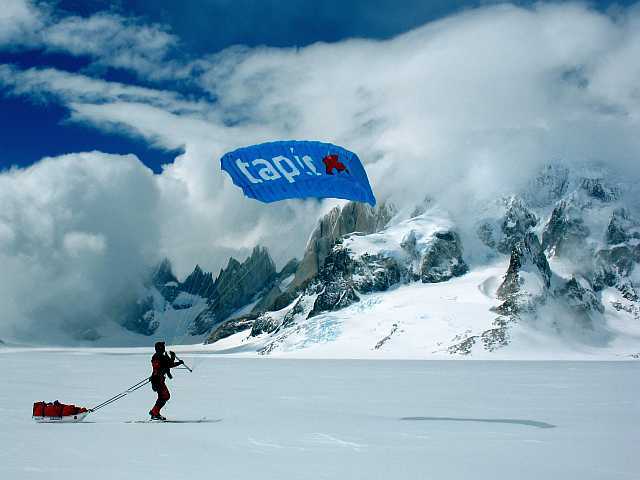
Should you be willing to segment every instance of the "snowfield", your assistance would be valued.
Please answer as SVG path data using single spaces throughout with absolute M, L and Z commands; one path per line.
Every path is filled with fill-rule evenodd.
M 498 315 L 490 310 L 501 302 L 494 294 L 508 266 L 506 260 L 484 268 L 478 268 L 462 276 L 441 283 L 423 284 L 419 282 L 396 286 L 388 291 L 362 295 L 360 301 L 344 309 L 301 320 L 293 327 L 275 335 L 249 336 L 250 330 L 240 332 L 209 345 L 192 347 L 208 352 L 256 356 L 256 352 L 268 346 L 273 346 L 268 355 L 289 358 L 346 359 L 454 359 L 463 357 L 448 352 L 447 347 L 489 329 Z M 511 339 L 509 345 L 490 352 L 476 344 L 470 358 L 494 360 L 610 360 L 629 359 L 640 351 L 640 323 L 629 322 L 628 318 L 611 308 L 607 312 L 606 341 L 584 342 L 571 331 L 561 332 L 556 328 L 540 321 L 534 325 L 523 320 L 509 332 Z M 289 309 L 284 309 L 271 315 L 284 316 Z M 610 288 L 607 294 L 615 297 L 616 292 Z
M 184 420 L 206 418 L 213 422 L 194 424 L 135 424 L 126 421 L 144 419 L 155 398 L 147 387 L 92 415 L 82 424 L 36 424 L 31 418 L 31 404 L 38 400 L 56 400 L 91 407 L 149 375 L 150 349 L 0 349 L 4 386 L 0 393 L 0 479 L 166 479 L 207 478 L 242 479 L 533 479 L 638 479 L 640 458 L 637 454 L 640 419 L 640 364 L 635 362 L 523 362 L 367 360 L 301 360 L 270 358 L 240 358 L 184 351 L 183 356 L 194 368 L 194 374 L 180 369 L 169 383 L 173 397 L 163 412 L 170 418 Z

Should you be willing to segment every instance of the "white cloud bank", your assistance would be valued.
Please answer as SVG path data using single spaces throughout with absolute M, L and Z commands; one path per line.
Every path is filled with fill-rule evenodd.
M 99 291 L 90 310 L 104 313 L 116 291 L 109 286 L 142 270 L 148 251 L 172 258 L 182 276 L 196 263 L 217 270 L 230 254 L 242 254 L 258 243 L 268 246 L 280 263 L 300 252 L 318 215 L 332 203 L 290 201 L 266 206 L 245 198 L 220 171 L 218 159 L 228 149 L 276 138 L 318 139 L 338 143 L 358 152 L 364 161 L 377 199 L 412 205 L 428 195 L 439 198 L 461 217 L 474 204 L 515 189 L 544 163 L 551 161 L 603 163 L 625 175 L 627 179 L 640 179 L 640 9 L 634 6 L 609 17 L 579 4 L 540 4 L 530 9 L 504 5 L 470 11 L 433 23 L 387 41 L 353 40 L 298 49 L 232 48 L 217 55 L 163 67 L 159 63 L 177 43 L 167 31 L 120 18 L 115 24 L 104 17 L 63 19 L 56 25 L 49 23 L 41 37 L 48 47 L 83 55 L 82 47 L 63 40 L 65 27 L 83 39 L 105 22 L 105 31 L 121 28 L 123 58 L 136 58 L 129 62 L 99 46 L 89 52 L 97 61 L 141 72 L 155 65 L 162 74 L 181 79 L 187 71 L 205 94 L 199 99 L 164 90 L 112 83 L 96 78 L 47 69 L 22 70 L 7 66 L 0 68 L 0 82 L 17 95 L 31 95 L 64 103 L 70 110 L 71 120 L 125 134 L 140 136 L 163 148 L 183 147 L 185 152 L 155 177 L 133 159 L 92 154 L 49 159 L 25 171 L 0 174 L 4 196 L 11 199 L 10 217 L 0 216 L 0 255 L 15 268 L 0 275 L 2 299 L 14 304 L 15 318 L 41 319 L 48 310 L 71 321 L 78 312 L 68 308 L 66 295 Z M 72 179 L 89 177 L 104 199 L 116 198 L 115 207 L 96 215 L 97 203 L 85 202 L 62 182 L 54 185 L 48 175 L 35 175 L 41 168 Z M 54 295 L 43 297 L 38 286 L 58 278 Z M 89 228 L 67 220 L 77 218 L 103 219 Z M 30 196 L 18 193 L 23 182 L 33 185 Z M 149 214 L 142 215 L 136 205 L 146 201 Z M 21 304 L 29 297 L 29 309 Z
M 27 169 L 9 171 L 0 175 L 0 263 L 0 297 L 3 305 L 0 324 L 0 337 L 33 338 L 40 341 L 61 341 L 60 334 L 76 334 L 108 321 L 115 306 L 135 295 L 141 285 L 140 273 L 156 260 L 159 247 L 159 191 L 153 174 L 133 156 L 119 156 L 93 152 L 45 159 Z

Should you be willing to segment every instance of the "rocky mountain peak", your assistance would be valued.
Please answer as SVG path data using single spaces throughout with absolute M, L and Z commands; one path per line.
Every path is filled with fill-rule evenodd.
M 591 197 L 599 200 L 603 202 L 611 202 L 619 198 L 619 191 L 614 187 L 608 186 L 602 178 L 583 178 L 580 182 L 580 188 L 586 192 Z
M 573 201 L 570 199 L 560 201 L 555 207 L 545 227 L 542 238 L 542 245 L 545 251 L 548 251 L 550 256 L 561 256 L 575 257 L 580 256 L 585 240 L 590 234 L 590 230 L 583 220 L 582 213 L 582 209 L 576 206 Z
M 157 265 L 152 276 L 152 284 L 156 286 L 161 287 L 168 283 L 175 282 L 177 283 L 177 279 L 173 273 L 172 269 L 172 265 L 169 259 L 165 258 Z
M 298 288 L 317 275 L 329 253 L 338 240 L 348 234 L 356 233 L 369 234 L 382 230 L 389 223 L 396 209 L 391 205 L 382 203 L 375 207 L 359 202 L 350 202 L 342 207 L 336 207 L 321 219 L 312 234 L 291 286 L 293 288 Z
M 458 235 L 452 231 L 446 231 L 442 232 L 435 232 L 431 243 L 427 249 L 421 263 L 421 279 L 423 283 L 436 283 L 449 280 L 454 277 L 460 276 L 464 274 L 468 271 L 468 267 L 462 257 L 462 245 Z
M 524 197 L 527 203 L 534 207 L 545 207 L 554 203 L 564 196 L 569 190 L 571 184 L 570 173 L 569 169 L 565 166 L 560 164 L 552 163 L 544 166 L 539 173 L 529 184 L 524 193 Z
M 534 233 L 529 232 L 513 248 L 508 269 L 503 281 L 497 291 L 497 296 L 505 302 L 500 308 L 510 314 L 516 314 L 524 310 L 530 309 L 536 301 L 545 295 L 551 284 L 551 270 L 538 238 Z
M 196 265 L 193 271 L 180 285 L 180 290 L 185 292 L 205 298 L 209 298 L 213 292 L 214 288 L 214 283 L 212 274 L 209 272 L 204 272 L 200 266 Z
M 630 212 L 625 208 L 618 208 L 613 211 L 607 228 L 606 237 L 606 242 L 610 245 L 614 245 L 624 243 L 632 239 L 640 239 L 640 226 L 631 216 Z
M 270 290 L 277 275 L 275 264 L 266 248 L 256 246 L 249 257 L 241 263 L 232 257 L 229 261 L 227 267 L 221 271 L 215 282 L 215 287 L 210 295 L 207 308 L 194 321 L 190 333 L 194 335 L 200 335 L 208 332 L 212 326 L 222 321 L 239 308 L 252 302 L 260 293 L 266 293 Z
M 515 195 L 506 197 L 502 200 L 501 211 L 501 215 L 496 219 L 491 219 L 483 221 L 477 229 L 478 236 L 485 245 L 495 249 L 499 252 L 506 255 L 510 255 L 514 246 L 521 242 L 524 238 L 526 234 L 538 224 L 538 218 L 526 205 L 523 199 Z

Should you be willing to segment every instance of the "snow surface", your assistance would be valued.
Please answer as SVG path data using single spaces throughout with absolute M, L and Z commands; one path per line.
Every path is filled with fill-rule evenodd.
M 184 353 L 195 372 L 177 371 L 169 384 L 173 397 L 163 412 L 170 418 L 185 420 L 206 417 L 216 422 L 196 424 L 137 424 L 125 422 L 145 418 L 155 396 L 147 387 L 91 415 L 81 424 L 36 424 L 30 417 L 34 400 L 56 400 L 90 407 L 148 375 L 150 349 L 0 349 L 5 389 L 0 390 L 0 479 L 38 479 L 63 480 L 220 478 L 229 479 L 491 479 L 581 479 L 637 479 L 640 466 L 637 450 L 640 420 L 640 362 L 506 362 L 301 360 L 229 358 L 208 354 Z
M 365 254 L 370 255 L 381 255 L 401 261 L 407 254 L 401 246 L 411 238 L 415 243 L 415 251 L 422 255 L 433 239 L 433 235 L 438 232 L 451 230 L 453 225 L 446 212 L 433 206 L 429 211 L 423 214 L 400 222 L 386 228 L 382 232 L 365 235 L 353 234 L 345 237 L 343 244 L 352 254 L 352 258 L 358 258 Z
M 470 336 L 479 335 L 490 328 L 498 315 L 489 309 L 501 303 L 494 295 L 508 267 L 508 258 L 491 266 L 476 269 L 462 276 L 442 283 L 426 284 L 419 282 L 398 286 L 386 292 L 361 295 L 361 301 L 339 311 L 326 313 L 298 322 L 294 327 L 283 330 L 274 336 L 266 334 L 258 337 L 249 337 L 249 330 L 225 338 L 211 345 L 200 347 L 204 351 L 215 353 L 256 355 L 257 351 L 274 342 L 270 355 L 290 358 L 413 359 L 456 359 L 446 350 L 449 346 L 460 343 Z M 606 344 L 589 344 L 570 334 L 563 335 L 555 325 L 545 325 L 543 321 L 533 325 L 522 322 L 510 329 L 511 341 L 507 346 L 491 352 L 484 350 L 478 341 L 471 354 L 475 359 L 542 360 L 613 360 L 626 358 L 640 351 L 640 323 L 632 321 L 612 308 L 608 308 L 606 315 L 608 340 Z M 290 306 L 280 311 L 270 313 L 275 318 L 284 317 Z M 615 292 L 610 291 L 608 302 L 612 301 Z

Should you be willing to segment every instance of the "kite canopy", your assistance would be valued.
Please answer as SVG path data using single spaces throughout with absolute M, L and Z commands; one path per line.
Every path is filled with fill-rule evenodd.
M 313 141 L 278 141 L 241 148 L 225 154 L 221 159 L 221 167 L 229 174 L 236 185 L 242 188 L 245 196 L 267 203 L 285 199 L 314 197 L 321 198 L 337 198 L 365 202 L 375 207 L 376 202 L 365 171 L 358 156 L 353 152 L 332 144 Z

